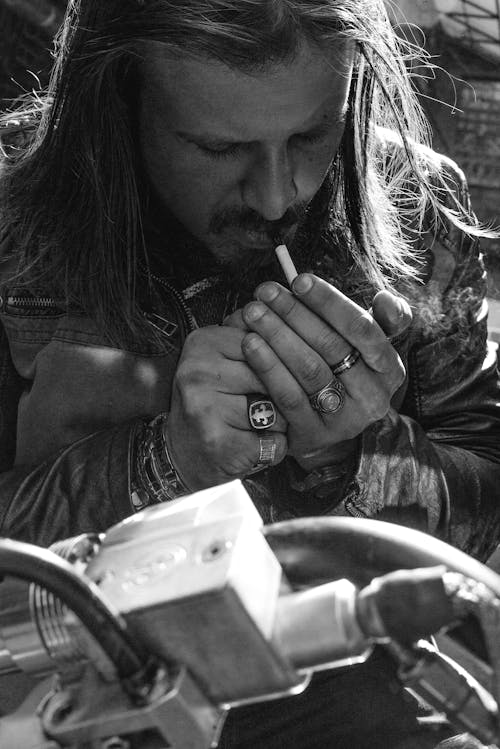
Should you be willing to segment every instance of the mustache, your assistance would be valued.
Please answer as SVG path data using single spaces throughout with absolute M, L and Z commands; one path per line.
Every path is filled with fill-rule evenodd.
M 304 220 L 307 214 L 307 205 L 298 205 L 289 207 L 283 216 L 275 221 L 268 221 L 251 208 L 245 207 L 235 207 L 225 209 L 215 214 L 210 221 L 209 229 L 212 234 L 220 234 L 229 228 L 242 229 L 248 231 L 254 231 L 267 234 L 272 241 L 276 242 L 292 228 Z

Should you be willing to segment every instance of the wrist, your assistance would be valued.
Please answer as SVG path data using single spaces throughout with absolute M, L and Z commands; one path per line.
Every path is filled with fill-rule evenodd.
M 161 425 L 163 442 L 168 461 L 174 473 L 180 488 L 186 494 L 191 493 L 195 490 L 191 481 L 187 480 L 186 479 L 184 471 L 179 468 L 178 451 L 175 450 L 175 445 L 172 436 L 171 428 L 169 430 L 168 414 L 161 414 L 163 417 Z
M 168 416 L 165 412 L 153 419 L 149 424 L 145 424 L 136 439 L 134 469 L 132 485 L 132 501 L 136 510 L 154 504 L 179 498 L 189 493 L 189 489 L 177 471 L 170 453 L 166 436 L 166 425 Z
M 328 499 L 331 503 L 333 499 L 339 500 L 355 472 L 358 461 L 358 439 L 341 444 L 342 449 L 337 450 L 333 456 L 331 447 L 327 455 L 322 456 L 321 463 L 316 463 L 312 468 L 310 462 L 306 467 L 294 459 L 288 462 L 287 468 L 290 487 L 296 492 L 304 496 L 323 502 Z
M 358 437 L 351 440 L 347 440 L 317 451 L 306 454 L 295 458 L 298 465 L 306 472 L 311 472 L 315 470 L 332 466 L 340 466 L 344 463 L 351 463 L 358 456 L 359 442 Z

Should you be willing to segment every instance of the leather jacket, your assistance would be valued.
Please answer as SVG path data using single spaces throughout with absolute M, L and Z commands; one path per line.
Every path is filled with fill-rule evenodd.
M 134 435 L 142 422 L 169 408 L 171 386 L 183 338 L 175 324 L 159 350 L 131 337 L 122 348 L 111 348 L 103 332 L 76 310 L 68 310 L 55 299 L 16 293 L 16 289 L 4 284 L 0 294 L 0 531 L 3 535 L 45 545 L 80 532 L 105 530 L 134 511 L 131 498 Z M 486 283 L 478 243 L 449 223 L 441 222 L 419 238 L 425 249 L 424 282 L 407 295 L 415 313 L 411 328 L 394 342 L 407 368 L 407 377 L 386 417 L 372 425 L 361 436 L 358 458 L 339 498 L 322 506 L 320 512 L 379 518 L 414 526 L 439 536 L 474 556 L 485 559 L 498 543 L 500 524 L 500 391 L 495 348 L 487 342 Z M 261 479 L 244 480 L 266 522 L 299 514 L 318 514 L 318 509 L 295 495 L 281 467 L 266 470 Z M 179 320 L 179 312 L 168 292 L 163 294 L 155 310 L 163 320 Z M 466 199 L 464 176 L 446 161 L 462 199 Z

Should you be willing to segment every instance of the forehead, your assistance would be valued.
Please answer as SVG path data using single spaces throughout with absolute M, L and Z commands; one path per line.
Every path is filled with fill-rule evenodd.
M 325 118 L 340 118 L 345 107 L 352 69 L 353 49 L 347 42 L 338 42 L 334 50 L 327 53 L 304 43 L 291 60 L 274 64 L 252 72 L 242 71 L 211 58 L 174 57 L 161 43 L 150 44 L 144 55 L 142 70 L 142 94 L 144 104 L 165 118 L 166 124 L 177 130 L 191 130 L 196 127 L 205 134 L 242 140 L 251 140 L 268 136 L 276 129 L 301 129 Z

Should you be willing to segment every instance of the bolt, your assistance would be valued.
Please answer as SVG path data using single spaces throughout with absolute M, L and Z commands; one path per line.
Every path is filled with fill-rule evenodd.
M 202 552 L 202 558 L 203 562 L 209 562 L 214 561 L 224 555 L 228 550 L 232 548 L 232 542 L 228 540 L 220 539 L 216 539 L 209 544 Z

